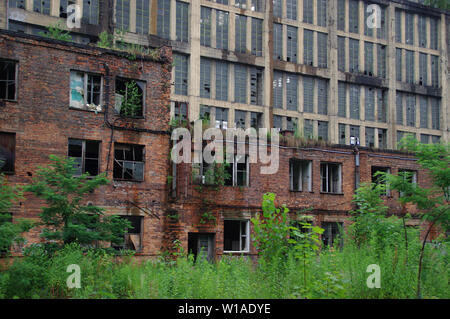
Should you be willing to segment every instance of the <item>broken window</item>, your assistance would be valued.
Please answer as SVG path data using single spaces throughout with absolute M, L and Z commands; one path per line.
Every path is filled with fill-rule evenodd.
M 174 118 L 179 122 L 187 122 L 188 116 L 187 118 L 188 112 L 188 104 L 185 102 L 174 102 Z
M 385 45 L 377 44 L 377 76 L 385 78 L 386 76 L 386 47 Z
M 370 87 L 366 87 L 365 90 L 365 120 L 371 121 L 375 121 L 375 93 L 374 89 Z
M 115 87 L 115 106 L 116 112 L 124 116 L 129 117 L 143 117 L 143 109 L 145 97 L 145 82 L 129 79 L 120 78 L 116 78 Z
M 344 72 L 345 72 L 346 67 L 345 52 L 345 38 L 343 37 L 338 36 L 338 46 L 337 50 L 338 58 L 338 70 Z
M 118 249 L 131 250 L 138 251 L 142 250 L 142 234 L 143 222 L 144 216 L 125 215 L 121 215 L 120 218 L 130 221 L 131 227 L 127 229 L 126 233 L 124 235 L 124 240 L 122 245 L 115 245 L 117 244 L 112 245 L 113 248 Z
M 189 22 L 189 4 L 181 1 L 176 1 L 176 40 L 184 42 L 188 42 Z
M 326 193 L 341 193 L 341 164 L 331 163 L 320 163 L 321 179 L 321 192 Z
M 318 114 L 328 115 L 328 81 L 323 79 L 316 79 L 318 91 Z
M 188 87 L 188 56 L 179 54 L 174 54 L 175 74 L 175 94 L 183 95 L 187 95 Z
M 144 181 L 144 146 L 131 144 L 125 144 L 115 143 L 114 148 L 114 161 L 113 176 L 115 180 Z
M 130 19 L 130 0 L 117 0 L 116 5 L 116 27 L 120 30 L 125 31 L 129 31 Z
M 346 93 L 346 84 L 343 82 L 339 81 L 338 84 L 338 116 L 341 117 L 347 117 L 346 107 L 347 103 L 346 98 L 347 94 Z
M 201 9 L 200 31 L 200 44 L 204 46 L 211 46 L 211 12 L 212 12 L 211 8 L 206 7 L 202 6 Z
M 414 95 L 409 94 L 407 95 L 406 96 L 406 117 L 407 125 L 410 126 L 415 127 L 416 119 L 416 96 Z
M 247 112 L 245 111 L 239 110 L 235 110 L 235 124 L 236 128 L 240 128 L 245 129 L 246 127 L 246 116 Z
M 359 40 L 355 39 L 349 38 L 349 71 L 353 73 L 355 73 L 359 72 Z
M 102 76 L 76 71 L 70 71 L 70 107 L 82 109 L 86 109 L 96 111 L 101 111 L 102 95 Z
M 282 124 L 282 116 L 277 115 L 273 115 L 273 128 L 279 129 L 277 130 L 280 131 L 283 129 Z
M 431 102 L 431 111 L 432 129 L 440 130 L 440 100 L 436 98 L 430 98 Z
M 401 21 L 401 11 L 396 9 L 395 12 L 395 36 L 396 42 L 401 43 L 402 41 Z
M 67 8 L 69 5 L 73 5 L 76 4 L 76 0 L 60 0 L 59 17 L 63 18 L 67 18 L 68 16 Z M 16 1 L 13 1 L 13 5 L 15 8 L 14 2 Z M 10 1 L 10 8 L 11 6 L 11 0 Z M 24 5 L 22 9 L 25 9 Z M 22 3 L 24 2 L 23 0 Z
M 273 16 L 276 17 L 281 18 L 282 16 L 282 4 L 283 6 L 282 0 L 273 0 Z
M 398 81 L 402 81 L 402 49 L 396 48 L 396 80 Z
M 228 109 L 226 108 L 216 107 L 215 110 L 215 127 L 221 129 L 227 129 L 228 127 Z
M 216 12 L 216 48 L 221 49 L 228 50 L 228 17 L 229 13 L 224 11 L 218 10 Z
M 50 15 L 50 10 L 51 0 L 33 0 L 33 11 L 36 12 L 43 14 Z
M 263 70 L 259 68 L 251 67 L 250 70 L 250 103 L 254 105 L 262 105 L 262 101 L 263 81 Z
M 303 62 L 304 64 L 312 66 L 313 64 L 313 36 L 314 32 L 310 30 L 304 29 L 304 35 L 303 50 L 304 48 Z
M 249 220 L 224 220 L 224 252 L 249 252 L 249 245 L 250 227 Z
M 406 78 L 406 82 L 413 83 L 414 83 L 415 77 L 415 73 L 414 69 L 415 63 L 415 57 L 414 52 L 409 50 L 405 50 L 405 57 L 406 73 L 405 71 Z
M 417 171 L 413 170 L 405 169 L 399 169 L 398 172 L 398 176 L 402 176 L 404 181 L 406 181 L 409 183 L 413 184 L 417 184 Z M 399 196 L 401 197 L 405 195 L 404 194 L 403 192 L 399 192 Z
M 328 247 L 339 245 L 337 246 L 342 247 L 343 243 L 343 241 L 341 237 L 341 230 L 343 227 L 343 223 L 341 222 L 323 222 L 322 221 L 321 226 L 324 230 L 324 231 L 321 236 L 322 236 L 322 241 L 325 247 L 326 246 L 330 246 Z
M 437 56 L 431 55 L 431 85 L 435 87 L 439 87 L 439 57 Z
M 9 0 L 9 7 L 12 8 L 26 9 L 26 0 Z
M 204 105 L 200 105 L 200 116 L 199 118 L 208 122 L 209 124 L 211 117 L 211 107 L 209 106 Z
M 419 85 L 427 85 L 427 73 L 428 75 L 427 69 L 427 65 L 428 63 L 427 58 L 427 54 L 421 53 L 419 53 Z
M 286 0 L 286 18 L 293 20 L 297 20 L 297 0 Z
M 306 23 L 313 24 L 313 5 L 314 1 L 312 0 L 303 0 L 303 22 Z
M 15 151 L 15 133 L 10 133 L 0 132 L 0 173 L 14 173 Z
M 239 53 L 245 53 L 247 52 L 246 41 L 247 21 L 247 17 L 242 15 L 235 15 L 235 51 Z
M 249 164 L 247 155 L 236 155 L 232 164 L 231 162 L 228 168 L 229 177 L 225 181 L 225 185 L 230 186 L 249 186 Z
M 371 76 L 373 76 L 374 75 L 373 64 L 374 63 L 373 58 L 373 43 L 369 42 L 364 42 L 364 54 L 365 68 L 364 66 L 365 71 L 364 74 Z
M 367 127 L 365 129 L 365 139 L 366 147 L 373 148 L 375 147 L 375 128 Z
M 95 176 L 99 174 L 99 148 L 100 142 L 96 141 L 92 141 L 75 139 L 69 139 L 68 146 L 68 156 L 75 161 L 74 167 L 75 171 L 75 176 L 80 176 L 83 174 L 87 173 L 91 176 Z
M 276 60 L 282 60 L 283 58 L 283 47 L 282 42 L 283 44 L 283 39 L 282 24 L 274 23 L 273 26 L 273 42 L 274 40 L 273 49 L 273 58 Z
M 99 22 L 99 0 L 83 0 L 83 15 L 82 19 L 83 23 L 92 24 L 97 25 Z
M 387 115 L 387 94 L 386 90 L 377 90 L 377 107 L 378 121 L 381 122 L 386 123 Z
M 157 35 L 163 38 L 168 39 L 170 38 L 170 8 L 171 0 L 158 0 L 158 5 L 157 26 Z
M 235 83 L 235 97 L 234 101 L 240 103 L 247 103 L 247 67 L 243 65 L 237 64 L 234 65 Z
M 422 15 L 419 15 L 418 18 L 418 28 L 419 42 L 419 46 L 425 48 L 427 47 L 427 41 L 426 16 Z
M 287 26 L 287 61 L 290 62 L 297 63 L 297 35 L 297 27 Z
M 290 117 L 286 117 L 286 130 L 292 132 L 296 131 L 297 127 L 297 118 Z
M 338 0 L 337 5 L 337 28 L 338 30 L 345 31 L 346 12 L 345 7 L 345 0 Z
M 273 74 L 273 107 L 276 108 L 283 108 L 283 74 L 280 72 L 274 71 Z
M 405 43 L 408 44 L 413 45 L 414 43 L 414 15 L 411 13 L 405 12 Z
M 313 138 L 314 134 L 313 129 L 313 120 L 305 119 L 304 122 L 304 137 L 307 138 Z
M 216 61 L 215 65 L 216 79 L 216 87 L 215 98 L 218 100 L 228 101 L 228 62 Z
M 359 1 L 355 0 L 349 0 L 349 32 L 354 33 L 359 33 Z
M 327 20 L 326 22 L 327 14 L 327 0 L 316 0 L 317 8 L 317 25 L 325 27 L 327 26 Z
M 321 140 L 328 141 L 328 122 L 326 121 L 318 121 L 318 139 Z
M 263 20 L 255 18 L 252 18 L 252 33 L 251 37 L 252 49 L 252 54 L 256 55 L 257 56 L 262 56 L 262 52 L 263 32 Z
M 358 126 L 350 125 L 350 137 L 357 137 L 355 138 L 360 139 L 360 127 Z
M 136 0 L 136 32 L 142 34 L 148 34 L 149 32 L 149 1 L 145 0 Z
M 6 60 L 0 60 L 0 100 L 16 100 L 17 98 L 16 94 L 17 80 L 17 64 L 14 62 Z
M 211 60 L 202 57 L 200 60 L 200 96 L 206 98 L 210 98 L 211 96 Z
M 344 145 L 346 145 L 346 125 L 344 124 L 339 124 L 338 128 L 339 132 L 339 144 Z
M 430 48 L 436 50 L 438 49 L 438 36 L 439 20 L 435 18 L 430 18 Z
M 356 85 L 350 85 L 349 91 L 350 109 L 350 118 L 355 119 L 360 119 L 360 87 Z
M 318 67 L 326 68 L 327 66 L 327 43 L 328 35 L 325 33 L 317 32 L 317 36 L 318 54 Z
M 257 130 L 263 127 L 262 122 L 262 113 L 256 112 L 250 112 L 250 127 L 254 128 Z
M 312 161 L 306 161 L 294 159 L 290 159 L 290 191 L 312 191 L 312 182 L 311 173 Z
M 286 99 L 287 109 L 290 110 L 297 110 L 298 106 L 297 93 L 298 95 L 298 79 L 297 75 L 291 74 L 286 74 Z
M 387 129 L 384 129 L 378 128 L 378 148 L 381 149 L 386 149 L 387 147 Z
M 304 109 L 303 112 L 312 113 L 314 112 L 314 78 L 310 77 L 303 77 L 303 89 L 304 87 L 303 98 L 304 96 L 303 105 Z

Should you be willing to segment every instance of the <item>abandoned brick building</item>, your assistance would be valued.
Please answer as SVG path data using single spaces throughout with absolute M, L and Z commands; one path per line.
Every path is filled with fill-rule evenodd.
M 141 255 L 152 256 L 178 238 L 185 248 L 196 251 L 203 246 L 211 257 L 228 252 L 254 254 L 249 218 L 259 210 L 263 192 L 275 192 L 278 204 L 284 203 L 294 212 L 310 206 L 316 223 L 326 229 L 322 239 L 327 244 L 333 241 L 341 224 L 346 225 L 356 184 L 371 180 L 377 170 L 396 172 L 404 170 L 414 171 L 413 182 L 426 186 L 429 181 L 411 156 L 396 150 L 397 141 L 408 132 L 424 143 L 448 142 L 450 13 L 405 0 L 276 0 L 272 1 L 256 0 L 72 0 L 8 0 L 0 3 L 0 28 L 10 30 L 2 32 L 0 91 L 0 130 L 2 147 L 11 152 L 11 161 L 2 168 L 12 182 L 27 183 L 37 166 L 47 163 L 48 154 L 66 154 L 80 159 L 82 171 L 107 173 L 114 183 L 92 197 L 92 201 L 106 208 L 109 213 L 129 216 L 135 226 L 126 243 Z M 172 166 L 169 161 L 170 142 L 169 119 L 190 122 L 200 118 L 208 119 L 211 125 L 222 129 L 276 127 L 288 141 L 293 132 L 316 141 L 304 147 L 292 147 L 287 141 L 280 150 L 279 171 L 272 175 L 260 175 L 259 164 L 242 163 L 231 166 L 231 179 L 218 191 L 213 186 L 202 185 L 204 168 L 183 164 Z M 174 67 L 170 69 L 167 60 L 134 62 L 94 46 L 102 30 L 110 33 L 124 29 L 122 41 L 158 48 L 172 47 Z M 134 79 L 144 94 L 142 119 L 133 122 L 137 129 L 116 129 L 114 112 L 126 79 Z M 69 4 L 80 5 L 82 16 L 80 28 L 69 30 L 74 43 L 66 44 L 35 37 L 60 20 L 64 29 Z M 371 30 L 366 23 L 369 4 L 377 4 L 381 11 L 380 27 Z M 38 203 L 24 204 L 14 216 L 34 215 L 38 210 Z M 392 214 L 399 211 L 394 193 L 385 195 Z M 73 85 L 83 86 L 91 94 L 87 97 L 70 93 Z M 119 169 L 121 161 L 131 162 L 132 176 Z M 171 76 L 170 92 L 161 87 L 160 80 Z M 351 140 L 359 140 L 358 150 L 349 144 Z M 420 224 L 417 218 L 410 224 Z

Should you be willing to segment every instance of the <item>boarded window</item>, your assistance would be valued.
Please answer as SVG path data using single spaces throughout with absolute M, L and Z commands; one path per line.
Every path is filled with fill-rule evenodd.
M 188 87 L 188 56 L 184 55 L 176 54 L 174 54 L 175 74 L 175 94 L 183 95 L 187 95 Z
M 419 42 L 419 46 L 425 48 L 427 47 L 427 42 L 426 21 L 426 17 L 423 15 L 419 15 L 418 18 L 418 28 Z
M 76 71 L 70 71 L 70 107 L 78 108 L 83 109 L 89 109 L 95 111 L 101 110 L 102 77 L 99 75 L 90 74 L 82 72 Z
M 252 53 L 253 54 L 257 56 L 262 56 L 262 49 L 263 29 L 263 20 L 254 18 L 252 18 L 252 33 L 251 37 Z
M 205 58 L 201 58 L 200 63 L 200 95 L 201 97 L 210 98 L 211 96 L 211 64 L 212 64 L 211 60 Z
M 50 15 L 50 10 L 51 0 L 33 0 L 33 11 L 36 12 L 43 14 Z
M 313 66 L 313 31 L 305 29 L 304 30 L 304 37 L 303 48 L 304 52 L 303 59 L 303 63 L 309 65 Z
M 405 43 L 408 44 L 413 45 L 414 43 L 414 15 L 411 13 L 406 12 L 405 15 Z
M 263 81 L 263 70 L 259 68 L 252 67 L 250 70 L 250 100 L 251 104 L 256 105 L 262 105 L 262 101 Z
M 437 56 L 431 55 L 431 81 L 432 81 L 431 85 L 435 87 L 439 87 L 439 57 Z
M 427 66 L 428 64 L 427 54 L 421 53 L 419 55 L 419 84 L 422 85 L 427 85 L 427 77 L 428 73 Z
M 184 42 L 188 42 L 189 23 L 189 13 L 188 15 L 189 8 L 189 4 L 184 2 L 178 1 L 176 1 L 176 40 Z
M 431 102 L 431 111 L 432 129 L 440 130 L 440 100 L 436 98 L 430 98 Z
M 377 107 L 378 121 L 381 122 L 386 123 L 387 119 L 387 91 L 385 90 L 377 90 Z
M 282 4 L 283 6 L 282 0 L 273 0 L 273 16 L 279 18 L 283 17 L 282 16 Z
M 115 109 L 117 113 L 123 116 L 128 117 L 143 117 L 143 110 L 145 95 L 145 83 L 141 81 L 134 80 L 121 78 L 116 78 L 115 87 Z M 130 105 L 129 103 L 126 103 L 130 101 L 134 105 Z M 137 92 L 137 97 L 132 92 Z
M 273 107 L 278 108 L 283 108 L 283 76 L 281 72 L 274 71 L 273 76 Z
M 353 73 L 355 73 L 359 72 L 359 40 L 349 38 L 349 71 Z
M 350 103 L 350 118 L 355 119 L 360 119 L 360 87 L 356 85 L 350 85 L 349 91 Z
M 158 5 L 157 26 L 157 35 L 163 38 L 168 39 L 170 38 L 170 5 L 171 1 L 169 0 L 158 0 Z
M 312 161 L 305 161 L 294 159 L 290 159 L 290 191 L 312 191 L 312 177 L 311 171 L 312 165 Z
M 321 140 L 327 141 L 328 139 L 328 122 L 326 121 L 318 121 L 318 139 Z
M 398 48 L 396 50 L 396 80 L 398 81 L 402 81 L 402 50 Z
M 149 1 L 145 0 L 136 0 L 136 32 L 142 34 L 148 34 L 149 32 Z
M 405 65 L 408 66 L 404 69 L 406 69 L 406 82 L 413 83 L 415 78 L 414 75 L 415 75 L 414 68 L 415 58 L 414 52 L 409 50 L 405 50 Z
M 298 46 L 297 37 L 297 27 L 287 26 L 287 61 L 297 63 L 297 44 Z
M 377 44 L 377 76 L 381 77 L 386 78 L 386 47 L 385 45 Z
M 326 68 L 327 66 L 327 43 L 328 35 L 325 33 L 318 32 L 317 34 L 318 52 L 318 67 Z
M 337 51 L 338 57 L 338 70 L 344 72 L 345 72 L 346 67 L 345 52 L 345 38 L 343 37 L 338 36 L 338 47 Z
M 16 94 L 17 82 L 16 74 L 17 70 L 16 63 L 12 61 L 4 60 L 0 60 L 0 100 L 16 100 L 17 98 Z
M 297 97 L 298 89 L 297 91 L 298 84 L 298 80 L 297 75 L 290 74 L 286 74 L 286 97 L 287 109 L 290 110 L 297 110 L 298 100 L 297 101 Z
M 201 11 L 200 32 L 200 41 L 201 45 L 206 46 L 211 46 L 211 9 L 206 7 L 201 6 Z
M 349 0 L 349 32 L 354 33 L 359 33 L 359 1 L 355 0 Z
M 100 142 L 96 141 L 92 141 L 75 139 L 69 139 L 68 146 L 68 156 L 71 157 L 74 161 L 75 176 L 80 176 L 83 174 L 87 173 L 91 176 L 95 176 L 99 174 L 99 148 Z
M 373 76 L 373 43 L 369 42 L 364 42 L 364 54 L 365 68 L 365 72 L 364 72 L 366 75 Z
M 374 89 L 370 87 L 366 87 L 365 90 L 365 120 L 370 121 L 375 121 L 375 91 Z
M 228 99 L 228 64 L 225 62 L 220 61 L 216 61 L 215 65 L 216 73 L 216 99 L 219 100 L 227 101 Z
M 282 60 L 283 58 L 283 52 L 282 54 L 283 48 L 282 44 L 283 40 L 282 25 L 274 22 L 273 27 L 273 35 L 274 43 L 273 54 L 273 58 L 277 60 Z
M 326 80 L 321 79 L 317 79 L 318 97 L 318 114 L 322 114 L 327 115 L 328 113 L 328 81 Z
M 246 117 L 247 111 L 235 110 L 235 124 L 236 128 L 240 128 L 245 129 L 246 125 Z
M 304 90 L 303 94 L 304 98 L 303 105 L 304 105 L 304 109 L 303 111 L 308 113 L 312 113 L 314 112 L 314 108 L 313 104 L 314 100 L 314 79 L 311 77 L 303 77 L 303 86 Z
M 130 23 L 130 0 L 117 0 L 116 5 L 116 26 L 119 30 L 128 31 L 129 31 Z
M 399 92 L 397 92 L 396 95 L 396 124 L 403 125 L 403 94 Z
M 227 50 L 228 48 L 228 16 L 229 16 L 228 12 L 217 10 L 216 13 L 216 48 L 221 49 Z
M 313 22 L 313 5 L 314 1 L 312 0 L 303 0 L 303 22 L 312 24 Z
M 341 165 L 332 163 L 320 163 L 321 181 L 321 192 L 328 193 L 341 193 Z
M 325 27 L 327 26 L 327 0 L 316 0 L 317 8 L 317 25 Z
M 438 48 L 438 30 L 439 20 L 435 18 L 430 18 L 430 48 L 433 49 L 437 50 Z
M 114 179 L 123 180 L 144 181 L 144 146 L 140 145 L 128 144 L 123 144 L 115 143 L 114 150 L 114 170 L 113 175 Z
M 339 144 L 344 145 L 346 145 L 346 125 L 344 124 L 339 124 L 338 127 L 339 133 L 338 131 L 339 137 Z
M 346 113 L 346 84 L 343 82 L 338 82 L 338 116 L 342 117 L 346 117 L 347 116 Z
M 246 45 L 246 40 L 247 20 L 247 16 L 237 15 L 235 17 L 235 51 L 241 53 L 246 53 L 247 50 Z
M 304 122 L 304 137 L 307 138 L 313 138 L 313 121 L 308 119 L 305 119 Z
M 375 147 L 375 129 L 370 127 L 366 127 L 365 130 L 365 139 L 366 147 L 373 148 Z
M 235 64 L 234 68 L 235 80 L 235 102 L 242 103 L 247 103 L 247 67 L 243 65 Z
M 286 0 L 286 18 L 293 20 L 297 20 L 297 0 Z M 279 0 L 277 1 L 281 2 L 281 0 Z
M 345 5 L 345 0 L 338 0 L 337 5 L 337 29 L 343 31 L 345 31 L 346 14 Z
M 428 128 L 428 102 L 426 97 L 424 96 L 419 96 L 420 112 L 420 127 L 423 128 Z
M 396 42 L 400 43 L 402 42 L 402 38 L 401 21 L 401 11 L 399 10 L 395 10 L 395 36 Z
M 0 132 L 0 173 L 14 173 L 15 151 L 15 134 L 9 133 Z

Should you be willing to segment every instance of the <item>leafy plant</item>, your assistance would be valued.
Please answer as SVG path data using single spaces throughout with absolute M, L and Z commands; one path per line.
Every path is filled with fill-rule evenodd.
M 142 95 L 139 91 L 138 85 L 137 85 L 136 81 L 131 80 L 126 82 L 125 83 L 126 89 L 119 92 L 120 94 L 124 96 L 121 106 L 120 113 L 122 116 L 129 117 L 133 118 L 142 115 L 142 103 L 141 101 Z
M 49 33 L 39 32 L 39 36 L 40 35 L 44 37 L 50 38 L 63 41 L 72 41 L 72 37 L 69 32 L 64 30 L 62 27 L 61 22 L 57 22 L 56 24 L 47 26 L 47 29 Z

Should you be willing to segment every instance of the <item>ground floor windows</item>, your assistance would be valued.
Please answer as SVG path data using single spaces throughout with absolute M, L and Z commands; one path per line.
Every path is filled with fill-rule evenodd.
M 143 231 L 142 233 L 143 225 L 143 216 L 133 216 L 125 215 L 120 217 L 130 222 L 131 226 L 127 231 L 124 236 L 124 240 L 122 245 L 113 245 L 114 249 L 119 249 L 139 251 L 142 250 L 142 239 Z
M 249 252 L 250 225 L 249 220 L 224 220 L 224 252 Z
M 322 222 L 322 223 L 321 227 L 325 230 L 324 231 L 322 235 L 322 241 L 324 246 L 335 246 L 337 245 L 341 247 L 343 243 L 340 235 L 341 235 L 343 228 L 343 223 L 341 222 Z

